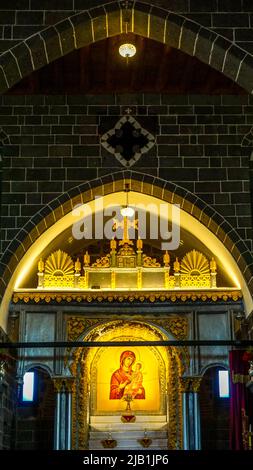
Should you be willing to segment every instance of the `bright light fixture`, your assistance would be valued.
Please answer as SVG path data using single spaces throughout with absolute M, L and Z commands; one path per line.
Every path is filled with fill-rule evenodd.
M 219 385 L 219 397 L 222 398 L 228 398 L 229 396 L 229 375 L 227 370 L 220 370 L 218 371 Z
M 119 53 L 122 57 L 126 58 L 133 57 L 136 53 L 136 48 L 133 44 L 127 43 L 123 44 L 119 47 Z
M 133 207 L 129 206 L 129 201 L 128 194 L 130 190 L 129 183 L 126 183 L 125 185 L 126 199 L 126 203 L 120 210 L 120 212 L 123 217 L 127 217 L 132 218 L 135 213 L 135 211 Z
M 133 208 L 129 206 L 126 206 L 122 207 L 120 211 L 122 216 L 125 217 L 131 217 L 129 218 L 133 217 L 133 216 L 135 212 Z
M 23 381 L 23 388 L 22 401 L 30 402 L 33 401 L 34 397 L 34 372 L 27 372 L 24 374 Z

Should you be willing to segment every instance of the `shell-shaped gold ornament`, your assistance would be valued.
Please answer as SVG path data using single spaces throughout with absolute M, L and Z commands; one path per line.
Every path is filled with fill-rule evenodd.
M 45 274 L 53 275 L 57 276 L 66 275 L 70 275 L 74 274 L 74 264 L 70 256 L 66 253 L 61 250 L 56 250 L 58 251 L 53 252 L 47 259 L 45 263 Z
M 192 250 L 185 255 L 181 262 L 181 274 L 196 275 L 210 274 L 210 272 L 209 263 L 207 259 L 202 253 L 195 250 Z

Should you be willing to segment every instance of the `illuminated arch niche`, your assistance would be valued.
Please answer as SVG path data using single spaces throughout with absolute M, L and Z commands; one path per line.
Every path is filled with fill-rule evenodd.
M 229 251 L 217 237 L 205 226 L 192 216 L 180 208 L 181 227 L 191 233 L 205 244 L 223 266 L 225 271 L 235 287 L 242 290 L 246 310 L 249 314 L 253 308 L 253 301 L 245 280 L 236 262 Z M 43 251 L 54 238 L 63 231 L 67 229 L 76 221 L 81 220 L 84 212 L 80 211 L 81 215 L 74 218 L 71 212 L 70 212 L 55 223 L 39 237 L 27 251 L 19 263 L 12 276 L 4 295 L 0 310 L 1 326 L 6 329 L 8 313 L 8 308 L 13 292 L 21 286 L 22 281 L 29 271 L 36 258 L 38 258 Z M 131 191 L 132 199 L 136 204 L 143 204 L 150 207 L 151 211 L 159 210 L 159 203 L 168 204 L 168 213 L 171 213 L 172 204 L 166 202 L 153 196 L 134 191 Z M 126 196 L 124 190 L 119 192 L 111 193 L 102 197 L 102 201 L 105 206 L 110 204 L 114 205 L 116 200 L 117 204 L 124 205 Z M 92 200 L 88 204 L 94 214 L 96 210 L 96 200 Z

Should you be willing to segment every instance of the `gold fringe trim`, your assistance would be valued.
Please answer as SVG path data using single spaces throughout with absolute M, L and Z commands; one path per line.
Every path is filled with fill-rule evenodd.
M 190 301 L 199 301 L 206 302 L 210 301 L 214 302 L 221 301 L 237 301 L 242 298 L 242 293 L 239 291 L 214 291 L 188 292 L 184 291 L 178 292 L 133 292 L 129 293 L 121 292 L 103 292 L 75 293 L 71 292 L 67 293 L 51 292 L 15 292 L 12 299 L 15 304 L 20 302 L 29 303 L 34 303 L 47 302 L 45 303 L 56 302 L 58 303 L 65 302 L 69 303 L 76 302 L 80 303 L 85 302 L 89 303 L 94 301 L 101 302 L 125 302 L 123 301 L 133 302 L 137 300 L 141 302 L 147 301 L 153 303 L 157 301 L 164 302 L 168 301 L 173 302 L 179 301 L 183 302 Z

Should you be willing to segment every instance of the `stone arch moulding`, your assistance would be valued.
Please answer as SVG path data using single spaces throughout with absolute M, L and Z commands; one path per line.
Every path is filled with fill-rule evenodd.
M 40 369 L 47 373 L 51 380 L 53 376 L 54 375 L 52 369 L 47 365 L 40 362 L 34 362 L 34 364 L 32 361 L 28 362 L 24 365 L 23 369 L 19 371 L 19 375 L 22 376 L 27 372 L 31 371 L 35 369 Z
M 217 33 L 182 15 L 173 13 L 166 9 L 139 2 L 127 2 L 129 10 L 125 9 L 126 2 L 115 2 L 107 3 L 101 7 L 97 7 L 78 13 L 29 37 L 5 52 L 0 57 L 0 93 L 4 93 L 23 78 L 44 66 L 74 50 L 103 39 L 123 33 L 124 23 L 124 15 L 126 11 L 129 19 L 129 31 L 147 38 L 169 45 L 197 58 L 227 76 L 250 93 L 253 93 L 253 55 Z
M 14 289 L 20 284 L 22 276 L 30 269 L 29 265 L 43 250 L 57 234 L 73 224 L 72 208 L 79 204 L 89 203 L 94 211 L 96 196 L 102 196 L 106 203 L 115 203 L 115 193 L 117 193 L 117 203 L 125 205 L 125 186 L 126 182 L 130 184 L 130 190 L 135 192 L 135 203 L 138 196 L 142 203 L 146 203 L 163 201 L 172 204 L 179 204 L 181 211 L 181 224 L 183 228 L 183 216 L 190 231 L 201 231 L 201 238 L 210 241 L 210 250 L 217 254 L 220 249 L 220 258 L 226 265 L 227 272 L 236 273 L 234 282 L 241 286 L 247 314 L 253 309 L 253 259 L 246 245 L 232 226 L 217 212 L 199 198 L 176 184 L 148 175 L 144 175 L 130 170 L 126 170 L 107 175 L 73 188 L 52 201 L 35 215 L 20 231 L 16 237 L 10 244 L 4 254 L 0 266 L 0 292 L 3 297 L 0 312 L 0 321 L 5 330 L 8 312 L 8 306 Z
M 200 375 L 203 377 L 208 370 L 214 368 L 219 367 L 224 369 L 225 370 L 229 370 L 229 368 L 228 359 L 227 362 L 217 362 L 211 363 L 203 367 L 200 372 Z

